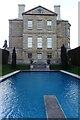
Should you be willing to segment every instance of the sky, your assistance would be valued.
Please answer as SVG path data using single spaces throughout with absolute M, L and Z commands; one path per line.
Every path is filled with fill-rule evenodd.
M 40 5 L 54 12 L 54 5 L 59 5 L 61 6 L 60 11 L 61 15 L 61 19 L 66 20 L 68 20 L 71 25 L 70 32 L 70 45 L 71 49 L 72 49 L 78 46 L 78 4 L 79 0 L 1 0 L 0 3 L 0 48 L 2 48 L 5 38 L 7 41 L 9 46 L 9 19 L 13 19 L 18 18 L 18 4 L 25 4 L 25 11 L 26 11 L 33 8 L 38 6 Z

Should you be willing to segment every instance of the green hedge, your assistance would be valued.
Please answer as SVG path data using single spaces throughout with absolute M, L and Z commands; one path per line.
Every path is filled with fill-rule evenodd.
M 61 64 L 50 64 L 50 70 L 60 70 L 61 68 Z
M 70 65 L 73 65 L 80 66 L 80 47 L 78 47 L 74 49 L 68 51 L 68 60 Z
M 66 71 L 79 75 L 80 77 L 80 67 L 78 66 L 73 66 L 69 67 L 70 68 Z
M 0 64 L 8 64 L 9 51 L 8 51 L 4 49 L 0 49 Z
M 16 64 L 16 68 L 14 69 L 19 70 L 17 69 L 24 70 L 29 70 L 30 68 L 30 64 Z

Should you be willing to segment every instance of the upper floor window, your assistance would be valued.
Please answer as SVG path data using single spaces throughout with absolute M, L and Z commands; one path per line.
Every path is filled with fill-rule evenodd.
M 28 20 L 28 27 L 30 30 L 33 26 L 33 21 L 32 20 Z
M 70 48 L 70 42 L 68 42 L 68 48 Z
M 42 20 L 38 20 L 37 23 L 37 27 L 38 29 L 42 29 Z
M 47 28 L 51 28 L 52 26 L 52 22 L 53 21 L 49 20 L 47 22 Z
M 47 38 L 47 48 L 52 48 L 52 38 Z
M 28 48 L 32 48 L 32 37 L 28 37 Z
M 42 37 L 38 37 L 37 40 L 37 48 L 42 48 Z
M 68 27 L 68 35 L 70 38 L 70 29 Z

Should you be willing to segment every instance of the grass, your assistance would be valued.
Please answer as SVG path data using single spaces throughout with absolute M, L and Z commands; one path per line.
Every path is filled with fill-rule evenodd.
M 80 76 L 80 66 L 70 66 L 66 71 L 76 74 Z M 61 64 L 51 64 L 50 67 L 51 70 L 58 70 L 62 69 L 61 66 Z
M 66 71 L 79 75 L 80 77 L 80 66 L 72 66 Z
M 30 69 L 30 65 L 28 64 L 26 65 L 16 65 L 16 67 L 14 68 L 10 65 L 0 65 L 0 76 L 13 72 L 17 70 L 29 70 Z
M 19 64 L 21 65 L 16 65 L 16 67 L 14 68 L 10 65 L 0 65 L 0 76 L 10 73 L 16 70 L 30 70 L 30 65 L 29 64 L 23 65 L 25 64 Z M 80 65 L 79 67 L 77 66 L 73 66 L 69 67 L 67 71 L 78 75 L 80 76 Z M 51 64 L 50 67 L 51 70 L 60 70 L 61 68 L 61 64 Z

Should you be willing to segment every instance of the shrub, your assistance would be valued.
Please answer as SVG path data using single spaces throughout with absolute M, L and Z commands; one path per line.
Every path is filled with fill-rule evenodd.
M 15 67 L 16 65 L 16 54 L 15 47 L 14 47 L 12 55 L 12 66 Z
M 64 45 L 61 47 L 61 59 L 62 69 L 64 69 L 64 70 L 68 68 L 68 62 L 67 55 L 67 51 Z

